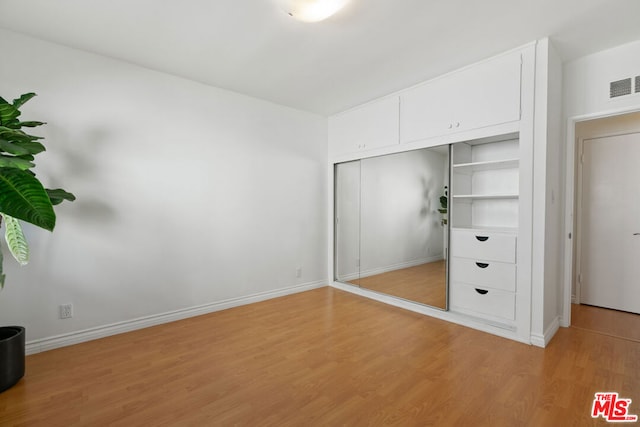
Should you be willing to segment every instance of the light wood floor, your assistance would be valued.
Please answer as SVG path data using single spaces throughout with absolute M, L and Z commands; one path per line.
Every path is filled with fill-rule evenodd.
M 640 342 L 640 314 L 631 313 L 587 305 L 576 304 L 572 304 L 571 311 L 571 315 L 572 319 L 571 323 L 573 327 L 595 332 L 621 338 L 632 340 Z
M 0 395 L 0 426 L 348 426 L 385 425 L 408 426 L 574 426 L 607 425 L 602 419 L 592 420 L 589 414 L 595 391 L 617 391 L 621 397 L 633 399 L 631 413 L 640 414 L 640 344 L 575 328 L 562 328 L 545 350 L 403 310 L 328 287 L 298 294 L 29 356 L 26 377 L 16 386 Z
M 442 308 L 446 308 L 446 262 L 443 260 L 402 269 L 362 278 L 351 281 L 352 283 L 368 289 L 412 301 L 436 307 Z

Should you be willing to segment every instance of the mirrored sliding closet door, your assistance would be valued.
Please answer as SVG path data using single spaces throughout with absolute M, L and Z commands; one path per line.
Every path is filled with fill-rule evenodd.
M 448 189 L 449 183 L 449 146 L 447 145 L 341 163 L 335 166 L 335 280 L 407 300 L 447 310 Z

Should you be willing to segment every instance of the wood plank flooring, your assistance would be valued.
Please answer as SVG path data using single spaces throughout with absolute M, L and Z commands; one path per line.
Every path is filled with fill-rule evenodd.
M 443 260 L 387 272 L 380 274 L 356 279 L 350 282 L 367 289 L 435 307 L 446 308 L 446 262 Z
M 631 413 L 640 414 L 640 343 L 572 328 L 562 328 L 546 349 L 536 348 L 404 310 L 331 288 L 323 288 L 38 354 L 27 357 L 27 375 L 18 385 L 0 395 L 0 426 L 9 426 L 372 426 L 383 425 L 410 426 L 577 426 L 606 425 L 603 419 L 591 419 L 590 411 L 595 391 L 617 391 L 621 397 L 632 398 Z
M 640 315 L 632 313 L 587 305 L 577 304 L 572 304 L 571 313 L 572 320 L 571 325 L 573 327 L 621 338 L 640 342 Z

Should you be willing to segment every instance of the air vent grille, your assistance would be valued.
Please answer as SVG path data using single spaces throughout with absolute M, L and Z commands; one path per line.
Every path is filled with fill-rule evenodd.
M 632 93 L 632 81 L 631 77 L 626 79 L 619 80 L 610 83 L 610 98 L 613 98 L 621 96 L 628 95 Z
M 635 91 L 636 93 L 640 93 L 640 76 L 636 76 L 635 79 Z

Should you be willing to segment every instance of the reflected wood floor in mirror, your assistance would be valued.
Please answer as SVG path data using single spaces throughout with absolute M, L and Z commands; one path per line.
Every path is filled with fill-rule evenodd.
M 572 304 L 571 309 L 571 326 L 577 328 L 634 341 L 640 342 L 640 314 L 636 314 L 612 309 L 580 304 Z
M 570 328 L 561 328 L 545 350 L 391 306 L 330 287 L 317 289 L 28 356 L 26 375 L 16 386 L 0 394 L 0 426 L 74 426 L 368 426 L 572 426 L 606 425 L 604 419 L 592 420 L 590 413 L 595 391 L 615 391 L 632 401 L 632 413 L 640 414 L 640 343 Z
M 407 268 L 387 272 L 350 281 L 352 283 L 367 289 L 435 307 L 446 308 L 446 265 L 445 260 L 441 260 Z

